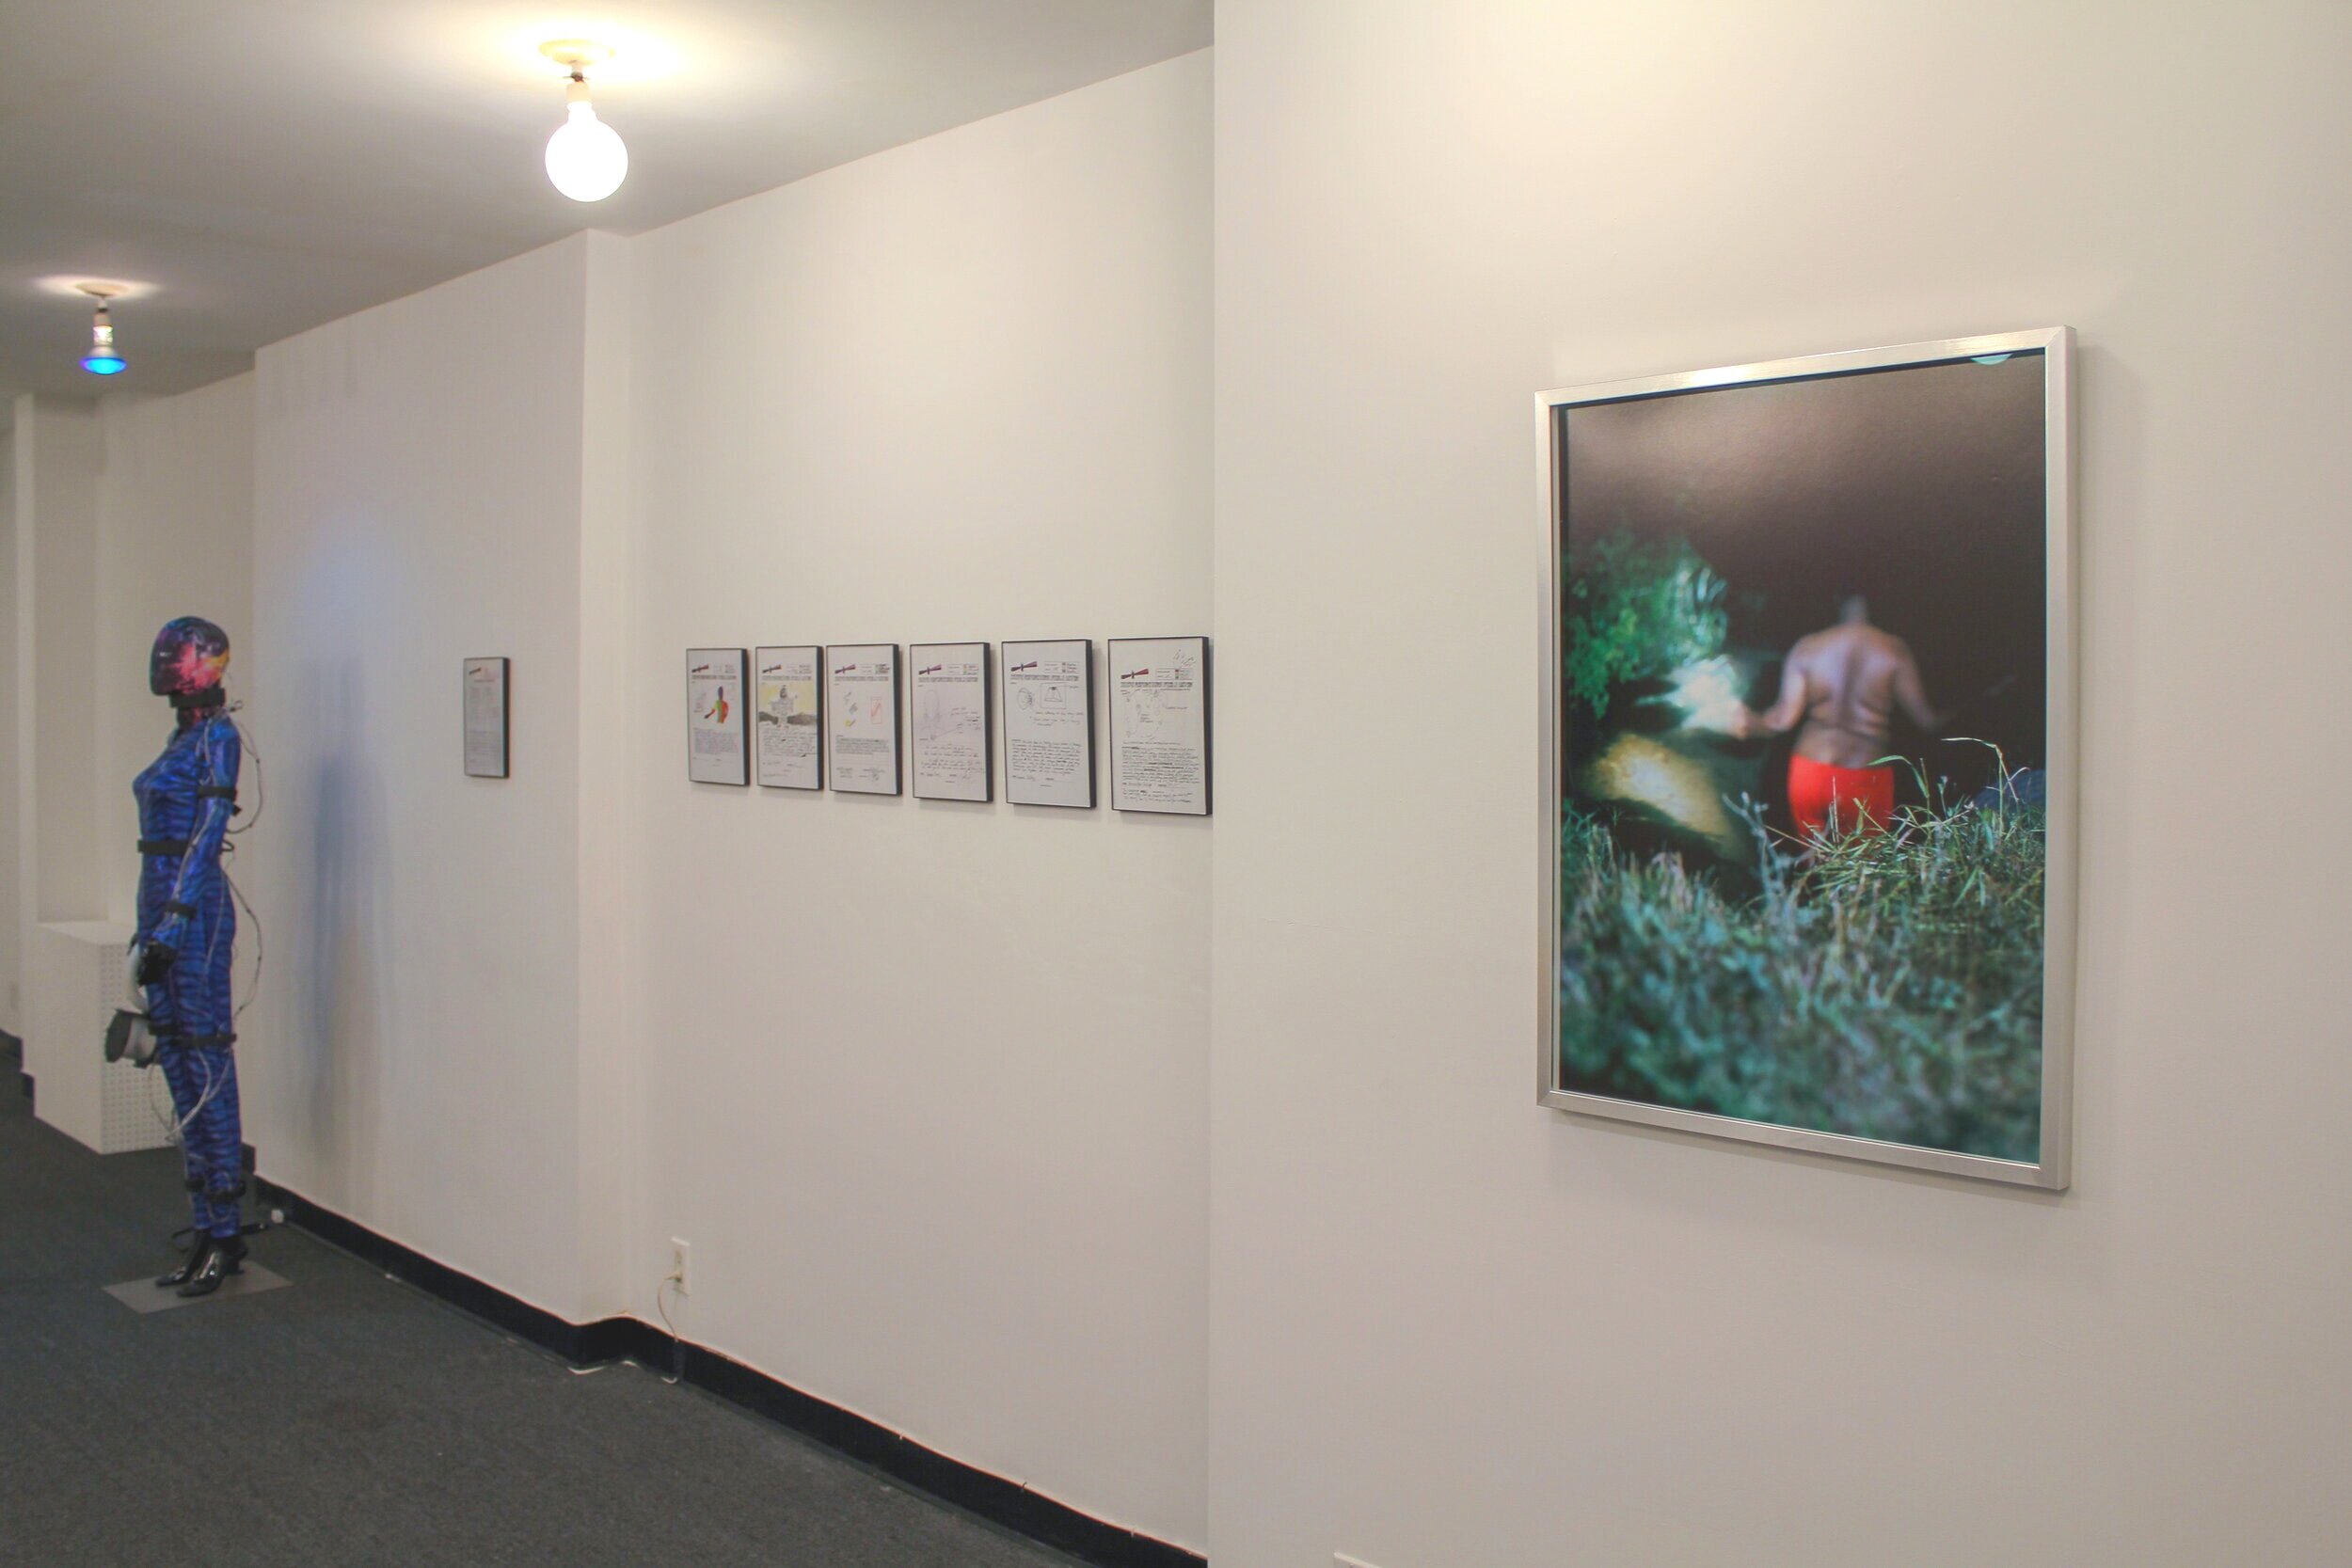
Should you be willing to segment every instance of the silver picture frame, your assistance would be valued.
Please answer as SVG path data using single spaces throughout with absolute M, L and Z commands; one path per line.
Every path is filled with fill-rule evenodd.
M 1541 814 L 1537 838 L 1541 911 L 1538 963 L 1538 1097 L 1541 1104 L 1565 1113 L 2051 1191 L 2064 1191 L 2072 1182 L 2078 799 L 2076 570 L 2073 330 L 2059 326 L 1783 359 L 1543 391 L 1535 396 L 1541 494 L 1536 598 L 1541 653 Z M 2031 1163 L 1691 1111 L 1563 1087 L 1559 1039 L 1561 756 L 1563 730 L 1560 625 L 1564 477 L 1561 410 L 1581 404 L 1645 399 L 1753 384 L 1804 380 L 2028 353 L 2041 355 L 2044 368 L 2046 724 L 2048 775 L 2040 1148 Z

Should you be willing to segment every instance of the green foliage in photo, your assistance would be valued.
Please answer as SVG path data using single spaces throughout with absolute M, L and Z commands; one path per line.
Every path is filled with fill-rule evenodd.
M 1660 676 L 1724 652 L 1728 626 L 1725 580 L 1684 540 L 1652 544 L 1614 531 L 1573 551 L 1565 588 L 1562 630 L 1565 689 L 1569 700 L 1597 721 L 1607 714 L 1613 689 L 1626 682 Z

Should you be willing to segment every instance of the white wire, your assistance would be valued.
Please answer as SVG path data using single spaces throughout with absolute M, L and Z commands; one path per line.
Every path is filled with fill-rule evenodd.
M 146 1101 L 151 1115 L 166 1138 L 167 1147 L 179 1144 L 181 1136 L 181 1129 L 176 1117 L 176 1106 L 167 1112 L 166 1108 L 157 1104 L 154 1093 L 154 1080 L 164 1078 L 158 1069 L 147 1085 Z M 147 1066 L 151 1069 L 155 1065 L 151 1059 Z M 167 1094 L 166 1105 L 169 1103 Z
M 239 736 L 242 753 L 252 759 L 255 787 L 255 803 L 252 816 L 243 826 L 229 829 L 226 836 L 237 836 L 250 831 L 261 819 L 266 805 L 266 785 L 262 755 L 252 743 L 248 731 L 233 717 L 245 705 L 238 703 L 230 705 L 223 712 Z
M 168 1079 L 161 1069 L 159 1057 L 151 1057 L 145 1067 L 154 1072 L 146 1088 L 146 1101 L 151 1116 L 164 1135 L 167 1147 L 183 1147 L 185 1131 L 213 1097 L 215 1086 L 211 1082 L 210 1069 L 206 1069 L 208 1084 L 197 1105 L 183 1118 L 177 1116 L 177 1105 L 171 1105 L 169 1114 L 155 1102 L 154 1080 L 162 1080 L 167 1085 L 167 1104 L 170 1104 L 168 1098 Z
M 148 1087 L 148 1103 L 159 1125 L 164 1128 L 167 1143 L 174 1146 L 183 1145 L 186 1129 L 228 1081 L 225 1073 L 215 1080 L 210 1069 L 205 1066 L 206 1085 L 197 1104 L 183 1117 L 167 1120 L 155 1105 L 151 1082 Z M 157 1077 L 164 1076 L 158 1068 Z
M 192 1124 L 229 1080 L 226 1072 L 216 1076 L 212 1071 L 208 1064 L 199 1059 L 199 1066 L 204 1069 L 205 1085 L 197 1103 L 180 1123 L 181 1141 L 184 1140 L 186 1129 Z
M 256 798 L 252 816 L 241 826 L 228 829 L 224 840 L 247 832 L 260 821 L 266 806 L 266 787 L 263 759 L 246 727 L 234 717 L 244 706 L 243 703 L 230 704 L 224 712 L 239 736 L 242 754 L 252 760 Z M 265 955 L 262 927 L 257 912 L 224 866 L 222 874 L 236 905 L 243 910 L 253 928 L 255 956 L 254 974 L 244 1003 L 235 1006 L 231 1023 L 242 1017 L 258 993 Z M 225 843 L 225 847 L 232 856 L 236 846 Z
M 235 1006 L 232 1014 L 232 1026 L 251 1005 L 258 993 L 265 955 L 262 927 L 258 914 L 224 866 L 222 874 L 235 905 L 244 911 L 252 927 L 255 958 L 254 972 L 245 1001 Z M 232 968 L 234 959 L 234 951 L 232 947 Z
M 657 1309 L 666 1329 L 673 1338 L 673 1372 L 660 1377 L 664 1385 L 675 1386 L 682 1381 L 682 1338 L 667 1312 L 665 1299 L 667 1291 L 678 1283 L 675 1275 L 665 1277 L 657 1291 Z

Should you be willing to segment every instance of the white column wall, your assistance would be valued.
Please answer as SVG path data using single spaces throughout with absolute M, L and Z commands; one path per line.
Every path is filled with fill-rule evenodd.
M 2352 1558 L 2338 1474 L 2352 1433 L 2352 1171 L 2344 898 L 2352 835 L 2328 801 L 2348 771 L 2344 366 L 2352 357 L 2351 13 L 2340 6 L 1703 4 L 1225 0 L 1218 11 L 1216 600 L 1221 680 L 1215 927 L 1212 1559 L 1222 1568 L 1311 1568 L 1341 1548 L 1380 1567 L 2332 1563 Z M 1543 387 L 2058 322 L 2081 329 L 2083 776 L 2078 1180 L 2058 1197 L 1565 1117 L 1536 1107 L 1539 483 L 1531 393 Z
M 95 719 L 98 526 L 97 499 L 103 450 L 95 404 L 25 394 L 16 398 L 13 423 L 15 646 L 9 679 L 17 686 L 20 911 L 23 923 L 99 918 L 106 906 L 97 864 L 97 726 Z
M 644 1222 L 628 1275 L 630 1307 L 647 1315 L 675 1235 L 691 1243 L 694 1288 L 678 1319 L 686 1334 L 961 1459 L 1126 1526 L 1200 1544 L 1205 1362 L 1208 821 L 689 784 L 685 776 L 684 650 L 691 645 L 1146 635 L 1209 631 L 1209 57 L 1201 53 L 952 132 L 684 221 L 635 242 L 633 383 L 641 635 L 622 708 L 636 742 L 644 862 Z
M 404 1243 L 556 1313 L 579 1313 L 580 704 L 584 319 L 588 239 L 581 235 L 262 349 L 256 363 L 255 633 L 245 669 L 254 734 L 268 756 L 269 816 L 254 834 L 254 899 L 267 928 L 269 964 L 246 1026 L 247 1118 L 263 1174 Z M 472 780 L 461 768 L 460 660 L 479 654 L 513 660 L 512 778 Z
M 14 399 L 11 436 L 13 644 L 7 674 L 16 729 L 12 785 L 16 862 L 8 888 L 18 973 L 17 1021 L 24 1030 L 25 1071 L 54 1076 L 62 1053 L 97 1046 L 42 1021 L 80 1015 L 71 1008 L 43 1005 L 42 986 L 55 983 L 34 958 L 34 928 L 42 922 L 97 920 L 106 909 L 106 895 L 100 871 L 99 674 L 97 653 L 99 524 L 98 497 L 103 450 L 95 404 L 26 394 Z
M 642 885 L 644 836 L 635 750 L 644 739 L 626 715 L 632 663 L 641 663 L 638 593 L 647 542 L 635 527 L 630 430 L 633 245 L 620 237 L 591 231 L 585 237 L 579 571 L 578 734 L 579 1148 L 580 1292 L 577 1315 L 583 1320 L 652 1312 L 630 1270 L 643 1220 L 644 1041 Z

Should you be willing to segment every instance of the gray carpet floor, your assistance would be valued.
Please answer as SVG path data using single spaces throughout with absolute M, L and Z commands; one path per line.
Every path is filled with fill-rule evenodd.
M 103 1287 L 168 1265 L 167 1234 L 184 1222 L 176 1151 L 99 1157 L 31 1117 L 9 1062 L 0 1061 L 0 1563 L 53 1565 L 772 1565 L 800 1568 L 1073 1568 L 1073 1561 L 922 1496 L 700 1393 L 626 1363 L 583 1375 L 295 1230 L 254 1238 L 254 1257 L 293 1281 L 290 1289 L 140 1317 L 103 1292 Z

